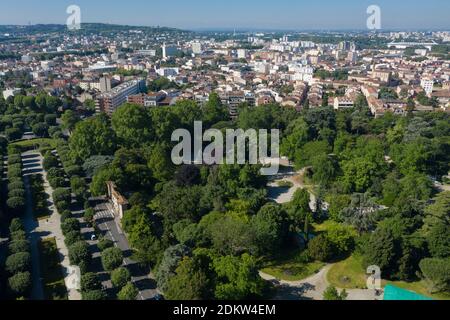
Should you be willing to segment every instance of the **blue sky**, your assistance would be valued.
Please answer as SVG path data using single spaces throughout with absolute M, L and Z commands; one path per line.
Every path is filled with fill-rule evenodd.
M 382 12 L 382 28 L 387 29 L 450 29 L 450 1 L 446 0 L 303 0 L 125 0 L 0 0 L 0 24 L 57 23 L 65 23 L 67 16 L 66 12 L 67 5 L 78 4 L 82 11 L 82 22 L 98 22 L 137 25 L 159 26 L 168 26 L 189 29 L 215 28 L 242 29 L 362 29 L 366 28 L 367 15 L 366 10 L 370 4 L 380 5 Z

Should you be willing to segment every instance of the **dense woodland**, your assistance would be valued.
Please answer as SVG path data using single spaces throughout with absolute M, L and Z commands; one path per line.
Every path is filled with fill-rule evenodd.
M 131 204 L 122 222 L 137 261 L 153 268 L 160 289 L 168 299 L 242 299 L 268 297 L 273 289 L 259 277 L 258 272 L 262 265 L 288 250 L 299 251 L 304 261 L 336 262 L 356 253 L 364 257 L 364 265 L 379 265 L 384 279 L 411 281 L 426 279 L 432 292 L 448 292 L 450 288 L 450 192 L 440 192 L 433 181 L 443 181 L 449 170 L 450 154 L 450 116 L 444 112 L 412 113 L 403 118 L 389 113 L 379 118 L 373 118 L 362 96 L 354 109 L 337 112 L 327 106 L 299 112 L 272 104 L 255 108 L 242 107 L 237 120 L 232 121 L 214 93 L 203 108 L 191 101 L 179 101 L 174 107 L 157 107 L 148 109 L 132 104 L 123 105 L 110 118 L 103 114 L 90 117 L 82 121 L 76 113 L 69 110 L 62 115 L 60 126 L 56 124 L 57 108 L 64 103 L 49 97 L 23 98 L 0 102 L 0 130 L 6 137 L 0 137 L 0 149 L 6 157 L 8 141 L 18 140 L 26 129 L 31 129 L 37 136 L 53 138 L 63 150 L 65 169 L 72 172 L 72 191 L 78 187 L 80 200 L 106 193 L 106 181 L 114 181 Z M 246 165 L 190 166 L 175 167 L 170 160 L 172 131 L 181 127 L 192 131 L 195 119 L 203 121 L 204 128 L 281 129 L 282 135 L 281 153 L 292 161 L 297 169 L 305 169 L 305 178 L 313 189 L 297 191 L 290 203 L 281 206 L 267 199 L 267 177 L 261 176 L 259 166 Z M 310 209 L 310 191 L 318 198 L 317 209 Z M 326 223 L 328 227 L 325 232 L 316 233 L 313 226 Z M 90 183 L 89 193 L 82 188 L 82 180 Z M 51 155 L 47 154 L 47 169 L 51 171 Z M 304 245 L 299 245 L 294 239 L 304 237 Z M 65 138 L 64 131 L 70 132 L 70 138 Z

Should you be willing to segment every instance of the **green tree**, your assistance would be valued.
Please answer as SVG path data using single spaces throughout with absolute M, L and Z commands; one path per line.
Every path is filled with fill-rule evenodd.
M 98 301 L 105 300 L 107 299 L 107 295 L 104 291 L 100 290 L 90 290 L 92 291 L 87 291 L 82 293 L 82 298 L 83 300 L 92 301 Z
M 211 298 L 211 287 L 210 280 L 202 265 L 202 263 L 199 258 L 193 257 L 194 258 L 184 257 L 177 268 L 174 276 L 169 279 L 167 289 L 165 292 L 165 297 L 169 300 L 202 300 Z
M 364 261 L 366 266 L 377 265 L 382 271 L 383 275 L 387 276 L 391 276 L 395 267 L 395 261 L 397 254 L 397 250 L 395 240 L 390 230 L 386 228 L 378 228 L 370 237 L 368 241 L 365 246 L 364 255 Z
M 353 194 L 351 198 L 351 202 L 349 206 L 343 209 L 340 216 L 343 221 L 355 227 L 359 233 L 370 231 L 375 228 L 376 219 L 375 219 L 378 207 L 371 198 L 370 198 L 368 194 Z
M 131 283 L 127 283 L 119 292 L 117 295 L 118 299 L 121 300 L 135 300 L 139 292 L 137 288 Z
M 76 159 L 85 160 L 95 155 L 113 155 L 116 147 L 116 136 L 110 125 L 110 122 L 108 118 L 105 114 L 101 114 L 91 118 L 90 118 L 77 124 L 73 133 L 70 139 L 70 149 L 73 155 Z
M 338 291 L 335 287 L 331 286 L 329 286 L 326 290 L 323 295 L 323 299 L 326 300 L 346 300 L 348 296 L 348 295 L 345 289 L 340 293 Z
M 13 219 L 12 219 L 9 227 L 9 231 L 12 233 L 18 231 L 23 231 L 24 229 L 23 223 L 22 222 L 20 218 L 15 218 Z
M 420 263 L 420 268 L 424 277 L 427 282 L 429 287 L 429 291 L 432 293 L 446 291 L 450 290 L 450 259 L 439 259 L 433 258 L 431 259 L 423 259 Z
M 81 284 L 81 289 L 82 293 L 96 290 L 100 290 L 102 289 L 102 285 L 100 280 L 97 274 L 93 273 L 89 272 L 91 273 L 86 273 L 81 276 L 81 281 L 80 286 Z
M 83 270 L 85 270 L 89 264 L 91 259 L 91 256 L 89 252 L 88 244 L 85 241 L 81 241 L 76 243 L 69 247 L 69 257 L 71 264 L 76 265 L 77 265 Z
M 439 223 L 441 224 L 436 224 L 431 228 L 427 238 L 428 246 L 431 253 L 433 257 L 438 258 L 446 258 L 450 256 L 450 225 L 443 223 Z
M 432 204 L 425 208 L 425 213 L 423 230 L 425 234 L 429 233 L 431 229 L 438 225 L 444 224 L 448 226 L 450 225 L 450 214 L 449 216 L 450 208 L 450 191 L 446 191 L 437 195 L 433 200 Z
M 131 279 L 131 275 L 128 269 L 124 268 L 125 267 L 121 267 L 119 268 L 114 270 L 111 274 L 111 280 L 114 286 L 115 287 L 120 289 L 124 287 Z
M 163 144 L 157 144 L 153 145 L 148 160 L 148 166 L 152 171 L 154 177 L 158 180 L 162 182 L 167 181 L 171 179 L 175 170 L 173 163 L 168 154 L 168 147 Z
M 127 103 L 117 109 L 112 116 L 112 126 L 121 145 L 129 147 L 138 147 L 145 143 L 149 142 L 152 138 L 151 126 L 151 118 L 145 108 L 141 106 Z
M 336 256 L 336 250 L 332 243 L 325 234 L 321 234 L 308 242 L 308 253 L 311 257 L 313 259 L 317 261 L 328 262 Z
M 307 215 L 311 214 L 310 203 L 310 196 L 309 192 L 305 189 L 298 189 L 294 194 L 292 201 L 288 205 L 287 210 L 291 223 L 292 228 L 296 231 L 299 231 L 304 226 L 304 222 Z
M 70 110 L 66 110 L 63 114 L 61 118 L 62 122 L 62 128 L 72 133 L 75 128 L 77 123 L 80 122 L 80 118 L 79 117 L 74 111 Z
M 258 247 L 259 254 L 266 255 L 274 254 L 281 246 L 281 245 L 286 238 L 288 233 L 288 221 L 287 214 L 282 207 L 276 204 L 267 204 L 258 211 L 257 215 L 253 216 L 251 220 L 251 226 L 253 227 Z
M 23 273 L 18 273 L 14 275 L 8 279 L 8 285 L 11 291 L 17 296 L 26 296 L 31 288 L 31 274 L 28 272 L 21 272 Z
M 118 248 L 116 247 L 112 247 L 114 248 L 109 248 L 102 252 L 101 257 L 102 264 L 104 269 L 107 271 L 112 271 L 117 268 L 121 266 L 123 262 L 123 255 L 122 251 Z
M 16 274 L 16 273 L 29 271 L 31 263 L 31 257 L 30 253 L 26 252 L 21 252 L 19 253 L 13 254 L 9 256 L 6 260 L 5 265 L 5 269 L 11 274 Z
M 208 127 L 221 121 L 227 121 L 229 118 L 229 113 L 226 107 L 222 105 L 219 95 L 216 93 L 211 93 L 208 101 L 205 106 L 203 110 L 205 115 L 204 120 Z
M 186 257 L 189 257 L 191 253 L 188 247 L 184 245 L 179 244 L 179 245 L 172 246 L 165 250 L 163 257 L 159 266 L 156 273 L 156 280 L 158 284 L 158 288 L 163 292 L 167 291 L 170 278 L 176 275 L 176 270 L 181 261 Z
M 19 253 L 28 252 L 30 251 L 30 245 L 29 241 L 25 240 L 18 240 L 14 241 L 11 241 L 8 246 L 8 247 L 10 254 L 15 254 Z
M 214 269 L 219 280 L 216 286 L 215 293 L 215 297 L 220 300 L 239 300 L 262 297 L 263 291 L 265 287 L 265 283 L 260 277 L 258 271 L 258 266 L 255 258 L 247 254 L 243 254 L 241 257 L 227 256 L 218 258 L 213 261 Z

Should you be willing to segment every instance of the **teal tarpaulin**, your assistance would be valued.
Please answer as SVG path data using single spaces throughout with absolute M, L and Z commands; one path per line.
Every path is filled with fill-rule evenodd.
M 384 290 L 384 300 L 394 300 L 398 301 L 403 300 L 413 301 L 422 300 L 434 300 L 432 299 L 427 297 L 416 293 L 412 291 L 410 291 L 396 287 L 392 285 L 387 285 Z

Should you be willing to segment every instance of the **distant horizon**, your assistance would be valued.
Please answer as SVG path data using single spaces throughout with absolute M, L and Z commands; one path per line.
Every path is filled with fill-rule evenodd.
M 450 31 L 450 28 L 412 28 L 414 27 L 406 28 L 394 28 L 375 30 L 348 28 L 333 29 L 329 28 L 300 28 L 296 29 L 282 28 L 271 28 L 267 27 L 263 28 L 248 28 L 216 27 L 203 27 L 181 28 L 168 25 L 141 25 L 125 24 L 101 22 L 83 22 L 82 25 L 85 24 L 89 25 L 92 24 L 107 25 L 124 27 L 143 28 L 166 28 L 184 31 L 201 32 L 234 32 L 232 31 L 241 32 L 282 32 L 280 31 L 289 32 L 355 32 L 366 33 L 405 32 L 430 32 L 439 31 L 443 32 Z M 0 23 L 0 27 L 21 27 L 44 26 L 59 26 L 63 27 L 66 25 L 62 23 L 45 23 L 23 24 L 4 24 Z
M 199 0 L 172 0 L 169 4 L 162 0 L 134 0 L 125 2 L 102 0 L 93 1 L 83 0 L 45 0 L 38 2 L 34 0 L 19 0 L 5 4 L 0 12 L 0 25 L 11 25 L 64 24 L 68 16 L 66 10 L 69 5 L 78 5 L 81 9 L 81 21 L 99 21 L 95 23 L 136 26 L 167 26 L 184 30 L 204 30 L 209 31 L 238 29 L 243 30 L 366 30 L 367 8 L 371 5 L 379 5 L 381 12 L 382 30 L 450 30 L 450 1 L 429 0 L 425 2 L 421 0 L 400 0 L 396 1 L 380 0 L 348 0 L 344 1 L 322 0 L 315 1 L 297 0 L 248 0 L 244 1 L 234 0 L 221 1 Z

